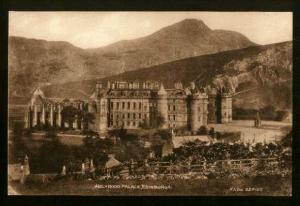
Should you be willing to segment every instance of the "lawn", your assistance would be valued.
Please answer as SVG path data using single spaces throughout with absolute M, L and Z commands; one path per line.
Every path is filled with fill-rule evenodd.
M 233 122 L 225 124 L 209 124 L 207 128 L 214 127 L 215 131 L 218 132 L 241 132 L 241 140 L 245 142 L 252 142 L 254 138 L 255 143 L 262 142 L 260 143 L 265 142 L 267 143 L 277 141 L 281 139 L 281 137 L 285 135 L 289 127 L 291 130 L 291 123 L 288 123 L 276 121 L 262 121 L 262 126 L 258 128 L 254 128 L 254 121 L 248 120 L 234 120 Z

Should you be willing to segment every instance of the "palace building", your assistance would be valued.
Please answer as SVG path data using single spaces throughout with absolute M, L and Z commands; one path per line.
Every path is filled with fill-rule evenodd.
M 38 89 L 34 92 L 25 115 L 25 124 L 27 128 L 43 128 L 43 126 L 58 127 L 69 127 L 68 122 L 64 120 L 64 109 L 68 106 L 70 106 L 78 111 L 71 126 L 75 129 L 83 129 L 83 115 L 78 114 L 91 113 L 95 116 L 94 124 L 89 124 L 89 128 L 100 132 L 104 132 L 110 129 L 116 128 L 135 129 L 146 127 L 149 128 L 161 128 L 165 129 L 184 128 L 194 133 L 202 126 L 211 123 L 227 123 L 232 121 L 232 96 L 228 93 L 224 92 L 220 93 L 212 89 L 198 89 L 193 82 L 190 87 L 184 89 L 181 83 L 175 83 L 174 88 L 166 89 L 162 83 L 149 81 L 145 82 L 123 82 L 119 81 L 113 83 L 107 82 L 107 84 L 97 83 L 95 90 L 88 101 L 78 100 L 63 100 L 53 99 L 45 97 L 42 91 Z

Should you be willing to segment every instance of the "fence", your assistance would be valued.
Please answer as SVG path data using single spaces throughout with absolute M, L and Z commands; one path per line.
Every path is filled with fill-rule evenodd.
M 201 161 L 196 164 L 192 164 L 188 162 L 175 163 L 171 162 L 152 162 L 146 163 L 142 166 L 138 167 L 137 162 L 131 162 L 115 168 L 114 174 L 123 176 L 132 175 L 137 175 L 153 173 L 160 174 L 183 174 L 192 172 L 193 173 L 204 173 L 212 170 L 217 173 L 225 169 L 228 169 L 232 171 L 241 171 L 245 169 L 255 169 L 258 165 L 260 163 L 271 166 L 276 166 L 280 163 L 279 159 L 275 158 L 264 158 L 262 159 L 248 159 L 226 160 L 219 160 L 213 163 L 208 163 L 205 161 Z M 46 183 L 62 176 L 54 173 L 49 174 L 31 174 L 27 177 L 27 181 L 34 182 Z M 84 173 L 80 171 L 78 172 L 73 172 L 67 175 L 76 178 L 92 177 L 90 172 L 86 171 Z
M 201 161 L 196 164 L 192 164 L 188 162 L 184 163 L 162 162 L 151 162 L 146 166 L 147 165 L 143 166 L 149 171 L 156 173 L 170 173 L 170 174 L 174 173 L 178 174 L 182 173 L 195 172 L 201 173 L 202 172 L 206 172 L 209 170 L 220 170 L 229 169 L 233 171 L 239 171 L 245 169 L 254 169 L 259 163 L 263 163 L 263 164 L 272 166 L 276 166 L 278 165 L 280 161 L 276 158 L 272 158 L 256 159 L 252 158 L 254 159 L 248 159 L 226 160 L 219 160 L 213 163 L 208 163 L 205 161 Z M 134 170 L 130 173 L 136 173 L 136 170 L 131 166 Z M 130 163 L 136 165 L 138 164 L 136 163 Z

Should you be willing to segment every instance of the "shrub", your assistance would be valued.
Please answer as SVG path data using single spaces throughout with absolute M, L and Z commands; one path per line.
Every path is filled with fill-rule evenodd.
M 198 135 L 207 135 L 208 133 L 207 127 L 206 126 L 202 126 L 198 129 L 197 134 Z

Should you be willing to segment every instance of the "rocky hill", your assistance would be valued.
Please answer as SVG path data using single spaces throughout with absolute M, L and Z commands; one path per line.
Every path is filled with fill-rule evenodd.
M 188 58 L 159 65 L 139 70 L 126 72 L 121 74 L 105 78 L 100 81 L 104 82 L 108 80 L 114 81 L 114 80 L 137 81 L 153 80 L 163 82 L 167 88 L 172 88 L 175 82 L 182 82 L 183 86 L 188 86 L 191 81 L 195 81 L 199 87 L 207 85 L 213 85 L 217 87 L 224 86 L 236 92 L 234 99 L 234 107 L 237 108 L 251 109 L 262 108 L 270 105 L 275 107 L 275 109 L 291 111 L 292 105 L 292 41 L 262 46 L 255 46 L 247 48 Z M 94 91 L 95 83 L 100 80 L 94 79 L 49 86 L 43 88 L 48 96 L 82 98 L 86 98 Z
M 150 67 L 164 63 L 190 57 L 215 53 L 228 50 L 243 48 L 256 45 L 240 33 L 231 31 L 217 30 L 212 30 L 200 20 L 192 19 L 187 19 L 164 28 L 150 35 L 138 39 L 121 41 L 107 46 L 95 49 L 82 49 L 74 46 L 66 42 L 57 42 L 16 37 L 9 37 L 9 91 L 10 95 L 15 97 L 26 96 L 37 86 L 61 83 L 86 79 L 102 78 L 128 71 Z

